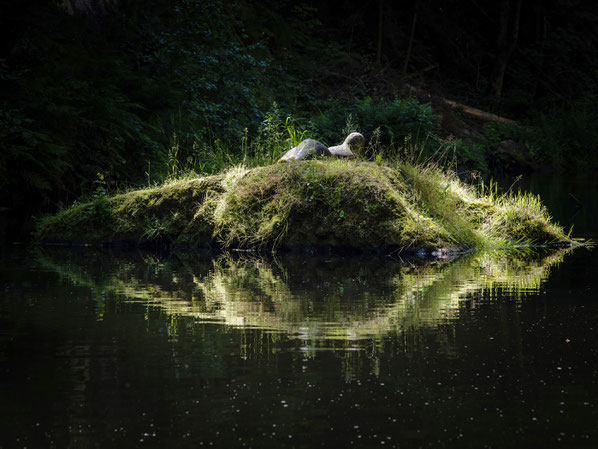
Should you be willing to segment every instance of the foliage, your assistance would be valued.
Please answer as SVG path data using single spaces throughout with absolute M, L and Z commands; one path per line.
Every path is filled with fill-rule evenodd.
M 485 154 L 485 147 L 484 143 L 469 143 L 461 140 L 454 142 L 454 146 L 455 154 L 458 160 L 458 164 L 463 165 L 468 168 L 476 171 L 480 173 L 488 173 L 489 169 Z
M 365 97 L 356 100 L 353 104 L 346 105 L 333 103 L 330 108 L 316 116 L 311 120 L 314 130 L 326 141 L 335 143 L 341 142 L 348 133 L 355 131 L 362 132 L 366 138 L 371 138 L 376 130 L 378 141 L 385 146 L 391 146 L 395 144 L 401 144 L 408 135 L 419 141 L 424 141 L 435 133 L 437 118 L 429 104 L 423 104 L 413 98 L 374 101 L 371 97 Z
M 451 151 L 470 168 L 488 170 L 487 156 L 496 140 L 511 135 L 526 145 L 536 164 L 576 169 L 596 166 L 596 131 L 595 83 L 597 36 L 591 21 L 598 16 L 595 7 L 572 0 L 550 0 L 545 4 L 523 5 L 521 35 L 506 74 L 504 93 L 499 100 L 488 97 L 489 71 L 495 58 L 496 22 L 499 12 L 495 2 L 483 0 L 467 12 L 453 0 L 440 8 L 431 1 L 418 2 L 415 34 L 407 81 L 416 82 L 418 71 L 437 66 L 430 79 L 455 97 L 532 121 L 529 132 L 488 125 L 484 141 L 442 143 L 433 106 L 400 96 L 402 83 L 396 69 L 405 63 L 405 44 L 413 17 L 391 2 L 384 2 L 384 25 L 379 31 L 377 10 L 352 2 L 326 2 L 314 7 L 307 3 L 196 0 L 111 2 L 102 12 L 88 11 L 68 13 L 64 2 L 29 1 L 3 3 L 0 7 L 0 178 L 1 208 L 15 209 L 23 218 L 94 193 L 96 173 L 102 173 L 112 190 L 167 180 L 189 172 L 218 173 L 235 164 L 255 166 L 271 163 L 304 137 L 314 137 L 329 145 L 340 144 L 348 132 L 360 130 L 370 142 L 364 156 L 378 162 L 399 156 L 403 148 L 413 145 L 424 159 Z M 377 32 L 382 31 L 382 66 L 374 66 Z M 345 10 L 348 18 L 339 25 L 337 10 Z M 563 14 L 573 6 L 577 14 Z
M 173 158 L 183 160 L 185 165 L 203 155 L 204 146 L 219 140 L 225 142 L 227 151 L 240 140 L 245 128 L 256 132 L 272 99 L 263 81 L 267 76 L 269 54 L 262 41 L 250 37 L 243 21 L 245 9 L 216 0 L 207 2 L 184 0 L 147 4 L 136 1 L 126 2 L 101 17 L 88 17 L 79 14 L 69 15 L 58 5 L 37 0 L 20 4 L 2 5 L 3 42 L 0 57 L 0 133 L 4 147 L 0 155 L 0 169 L 3 206 L 23 208 L 23 204 L 30 204 L 30 212 L 59 201 L 68 202 L 88 192 L 98 171 L 104 172 L 115 186 L 137 184 L 148 177 L 160 179 L 173 170 Z M 181 150 L 176 156 L 171 153 L 175 146 Z
M 0 113 L 0 139 L 2 146 L 0 153 L 0 191 L 4 192 L 3 198 L 4 206 L 14 205 L 22 201 L 23 196 L 38 195 L 48 200 L 53 189 L 64 187 L 62 176 L 71 167 L 70 163 L 64 160 L 64 156 L 67 150 L 64 146 L 54 143 L 49 135 L 36 129 L 34 120 L 25 116 L 21 111 L 10 109 L 2 109 Z
M 261 120 L 260 101 L 270 99 L 261 97 L 261 80 L 269 63 L 261 41 L 250 41 L 240 17 L 227 9 L 222 1 L 181 1 L 176 2 L 171 11 L 172 16 L 167 29 L 156 34 L 150 29 L 147 33 L 153 38 L 151 51 L 146 51 L 146 63 L 164 73 L 174 70 L 176 76 L 171 81 L 177 91 L 178 106 L 189 116 L 186 120 L 198 124 L 193 137 L 201 140 L 214 139 L 216 134 L 220 139 L 238 138 L 247 124 L 253 125 Z
M 593 149 L 598 148 L 598 131 L 594 125 L 598 119 L 598 110 L 592 97 L 566 108 L 556 107 L 550 110 L 537 114 L 532 121 L 533 126 L 525 127 L 495 122 L 488 122 L 484 128 L 484 140 L 478 144 L 489 148 L 505 140 L 513 140 L 522 143 L 527 149 L 532 162 L 537 166 L 549 166 L 571 171 L 583 171 L 598 164 L 598 153 Z M 466 154 L 465 156 L 475 161 L 475 154 Z M 500 151 L 495 148 L 494 152 Z
M 595 125 L 598 121 L 598 110 L 595 97 L 577 103 L 565 109 L 561 108 L 555 108 L 545 113 L 539 114 L 536 119 L 537 127 L 526 136 L 525 141 L 534 156 L 544 164 L 562 167 L 573 170 L 586 170 L 590 167 L 596 167 L 598 163 L 598 130 Z
M 168 178 L 175 179 L 186 173 L 219 173 L 233 166 L 241 164 L 252 167 L 262 166 L 274 163 L 286 152 L 303 140 L 309 137 L 309 132 L 300 122 L 289 115 L 285 115 L 275 102 L 266 112 L 255 135 L 251 136 L 246 128 L 237 143 L 218 138 L 211 141 L 206 141 L 200 136 L 196 135 L 192 141 L 186 140 L 185 147 L 180 141 L 177 135 L 173 135 L 172 141 L 168 154 L 168 168 L 166 174 L 162 173 L 155 174 L 153 180 L 162 181 Z
M 0 166 L 4 175 L 2 188 L 12 194 L 9 206 L 27 203 L 40 208 L 40 197 L 48 202 L 85 192 L 98 169 L 111 174 L 111 178 L 118 182 L 134 180 L 138 159 L 159 159 L 156 140 L 150 136 L 154 130 L 140 115 L 142 108 L 135 102 L 145 82 L 133 74 L 122 55 L 114 54 L 103 36 L 91 29 L 83 19 L 68 17 L 51 4 L 31 2 L 21 9 L 16 8 L 5 20 L 13 27 L 25 18 L 36 25 L 20 29 L 10 37 L 13 47 L 0 68 L 0 88 L 1 132 L 5 151 L 0 153 Z

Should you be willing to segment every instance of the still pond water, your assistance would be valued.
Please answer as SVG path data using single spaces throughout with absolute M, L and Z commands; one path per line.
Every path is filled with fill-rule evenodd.
M 162 254 L 154 252 L 5 247 L 0 262 L 0 448 L 200 447 L 307 448 L 323 447 L 480 448 L 539 447 L 598 448 L 598 250 L 585 248 L 531 253 L 475 252 L 451 261 L 405 262 L 398 258 L 298 257 L 261 258 L 246 255 Z M 529 179 L 526 188 L 542 193 L 549 208 L 563 225 L 575 224 L 575 236 L 596 237 L 596 184 Z M 580 211 L 570 193 L 585 206 Z

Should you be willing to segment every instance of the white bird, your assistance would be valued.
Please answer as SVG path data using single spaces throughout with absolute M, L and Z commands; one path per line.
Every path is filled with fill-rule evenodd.
M 365 140 L 362 134 L 354 132 L 349 135 L 341 145 L 329 147 L 328 149 L 333 156 L 342 157 L 355 157 L 354 153 L 360 150 L 365 144 Z

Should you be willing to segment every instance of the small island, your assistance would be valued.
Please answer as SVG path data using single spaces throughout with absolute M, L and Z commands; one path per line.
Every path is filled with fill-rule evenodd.
M 496 186 L 471 185 L 461 181 L 456 174 L 433 165 L 400 162 L 390 165 L 353 159 L 321 159 L 306 161 L 294 161 L 253 168 L 235 167 L 221 174 L 201 177 L 188 176 L 156 186 L 99 198 L 91 202 L 81 203 L 39 220 L 36 235 L 38 242 L 79 244 L 126 245 L 165 244 L 169 246 L 268 249 L 352 249 L 360 251 L 380 251 L 397 250 L 407 253 L 434 255 L 463 252 L 469 249 L 527 245 L 571 245 L 575 243 L 552 219 L 538 196 L 522 193 L 498 193 Z
M 598 31 L 598 1 L 544 0 L 401 1 L 107 0 L 26 0 L 1 2 L 0 25 L 0 448 L 286 449 L 307 448 L 598 448 L 598 250 Z

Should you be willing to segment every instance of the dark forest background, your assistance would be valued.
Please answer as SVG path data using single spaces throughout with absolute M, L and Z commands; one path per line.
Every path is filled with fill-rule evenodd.
M 598 90 L 598 2 L 573 0 L 489 0 L 333 1 L 65 0 L 59 1 L 23 0 L 0 3 L 0 213 L 5 233 L 28 232 L 27 219 L 96 195 L 160 181 L 188 169 L 207 174 L 252 157 L 271 151 L 273 160 L 288 142 L 298 137 L 313 137 L 330 145 L 339 143 L 346 131 L 359 129 L 373 145 L 393 148 L 416 140 L 431 155 L 439 148 L 450 148 L 461 167 L 492 175 L 501 171 L 559 170 L 574 174 L 598 168 Z

